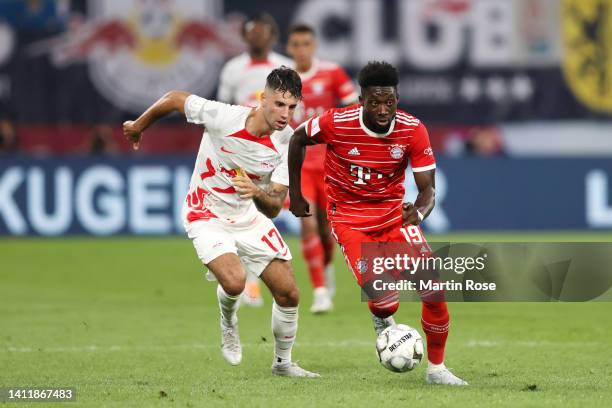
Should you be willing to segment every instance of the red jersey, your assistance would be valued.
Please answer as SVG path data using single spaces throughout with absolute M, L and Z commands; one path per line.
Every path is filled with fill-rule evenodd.
M 355 102 L 358 97 L 352 80 L 340 66 L 334 63 L 315 60 L 310 70 L 300 74 L 302 82 L 302 102 L 296 111 L 291 125 L 295 129 L 306 120 L 314 116 L 319 115 L 331 108 Z M 325 156 L 325 146 L 314 146 L 308 147 L 304 164 L 304 168 L 322 168 Z
M 366 232 L 380 230 L 400 220 L 402 216 L 401 205 L 405 194 L 404 183 L 406 167 L 410 164 L 413 172 L 427 171 L 435 168 L 435 160 L 426 127 L 416 118 L 405 112 L 398 110 L 387 134 L 377 134 L 366 127 L 363 122 L 362 105 L 353 105 L 349 107 L 332 109 L 309 120 L 306 125 L 306 134 L 317 143 L 328 145 L 325 161 L 325 181 L 328 200 L 328 217 L 331 223 L 344 224 L 352 229 Z

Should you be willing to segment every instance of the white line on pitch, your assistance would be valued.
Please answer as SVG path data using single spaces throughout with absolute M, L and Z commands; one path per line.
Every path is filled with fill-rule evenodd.
M 16 347 L 10 346 L 0 349 L 0 352 L 9 353 L 32 353 L 36 352 L 49 353 L 80 352 L 114 352 L 137 351 L 164 351 L 168 350 L 215 349 L 219 348 L 219 344 L 202 344 L 162 345 L 138 346 L 124 346 L 120 345 L 104 346 L 91 345 L 85 346 L 55 347 Z M 480 347 L 488 348 L 517 346 L 520 347 L 538 347 L 557 346 L 576 347 L 595 346 L 600 343 L 594 342 L 565 342 L 541 341 L 522 341 L 474 339 L 459 344 L 460 347 L 463 346 L 471 348 Z M 296 342 L 296 347 L 320 347 L 335 348 L 358 347 L 373 347 L 375 341 L 355 340 L 346 340 L 337 342 Z M 272 342 L 260 343 L 243 343 L 242 346 L 246 348 L 267 347 L 272 346 Z

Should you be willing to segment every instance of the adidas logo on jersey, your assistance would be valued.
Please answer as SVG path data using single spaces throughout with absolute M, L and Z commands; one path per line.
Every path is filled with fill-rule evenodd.
M 361 155 L 360 154 L 360 153 L 358 149 L 356 148 L 358 147 L 353 147 L 348 153 L 348 155 L 355 156 Z

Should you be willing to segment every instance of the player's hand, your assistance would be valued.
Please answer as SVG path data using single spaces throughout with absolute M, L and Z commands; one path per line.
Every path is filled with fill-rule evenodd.
M 246 175 L 238 175 L 232 179 L 232 183 L 235 189 L 239 193 L 240 198 L 245 199 L 251 199 L 255 197 L 263 191 L 254 184 L 252 180 Z
M 138 150 L 142 135 L 142 130 L 137 126 L 135 121 L 125 121 L 123 124 L 123 131 L 124 135 L 128 140 L 132 142 L 133 148 L 134 150 Z
M 402 203 L 402 215 L 403 225 L 419 225 L 422 220 L 416 208 L 412 202 Z
M 297 217 L 308 217 L 312 215 L 309 211 L 309 204 L 307 200 L 302 196 L 298 197 L 290 197 L 290 206 L 289 208 L 292 214 Z

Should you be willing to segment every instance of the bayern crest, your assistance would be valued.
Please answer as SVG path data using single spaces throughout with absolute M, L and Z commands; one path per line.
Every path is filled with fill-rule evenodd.
M 401 159 L 404 155 L 404 149 L 399 145 L 393 145 L 390 149 L 390 156 L 394 159 Z
M 356 262 L 356 268 L 359 273 L 362 274 L 366 273 L 368 270 L 368 260 L 365 258 L 359 258 Z

